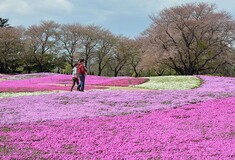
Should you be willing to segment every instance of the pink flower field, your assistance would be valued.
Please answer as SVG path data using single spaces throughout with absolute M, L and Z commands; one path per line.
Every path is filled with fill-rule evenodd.
M 19 75 L 14 76 L 4 75 L 0 75 L 0 78 L 3 79 L 0 83 L 0 92 L 25 92 L 44 91 L 49 91 L 58 90 L 69 91 L 71 86 L 72 81 L 71 79 L 71 75 L 63 75 L 57 74 L 43 73 L 45 74 Z M 94 76 L 88 75 L 86 79 L 86 90 L 97 89 L 104 89 L 108 88 L 104 86 L 124 86 L 135 85 L 143 83 L 148 80 L 145 78 L 140 78 L 122 77 L 118 77 L 114 78 L 104 77 Z M 75 86 L 74 89 L 76 88 Z
M 62 159 L 74 160 L 77 159 L 118 159 L 134 159 L 164 160 L 173 159 L 177 160 L 196 159 L 210 159 L 215 160 L 220 159 L 231 160 L 235 159 L 235 78 L 212 76 L 196 76 L 201 79 L 202 84 L 198 88 L 183 90 L 146 90 L 138 89 L 132 90 L 127 87 L 147 82 L 148 78 L 115 77 L 117 78 L 90 76 L 86 76 L 86 89 L 84 93 L 75 91 L 69 92 L 71 85 L 71 76 L 67 75 L 50 74 L 44 73 L 43 74 L 21 75 L 9 76 L 11 75 L 1 75 L 0 88 L 0 92 L 25 92 L 62 90 L 63 92 L 47 94 L 0 98 L 0 159 L 8 160 L 15 159 Z M 124 90 L 111 90 L 107 88 L 110 86 L 118 86 L 128 88 Z

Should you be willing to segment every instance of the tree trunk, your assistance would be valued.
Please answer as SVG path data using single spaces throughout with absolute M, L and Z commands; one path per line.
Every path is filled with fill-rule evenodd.
M 0 73 L 4 73 L 4 67 L 3 63 L 1 63 L 0 68 Z
M 31 67 L 28 67 L 27 69 L 27 73 L 30 74 L 31 72 Z
M 98 76 L 101 76 L 102 71 L 101 64 L 99 62 L 98 71 Z
M 139 75 L 137 71 L 136 66 L 133 66 L 134 74 L 135 72 L 135 77 L 139 77 Z
M 39 65 L 39 71 L 42 72 L 43 72 L 43 67 L 40 63 Z
M 118 75 L 118 71 L 114 71 L 114 77 L 117 77 Z
M 98 76 L 101 76 L 101 72 L 102 73 L 100 69 L 98 72 Z

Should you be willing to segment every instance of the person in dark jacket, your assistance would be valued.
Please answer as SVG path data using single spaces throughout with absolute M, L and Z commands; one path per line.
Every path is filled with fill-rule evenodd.
M 84 91 L 85 83 L 85 77 L 87 73 L 87 70 L 84 65 L 84 59 L 81 59 L 79 64 L 78 65 L 78 70 L 77 68 L 79 78 L 80 80 L 80 82 L 77 88 L 78 90 L 83 92 Z

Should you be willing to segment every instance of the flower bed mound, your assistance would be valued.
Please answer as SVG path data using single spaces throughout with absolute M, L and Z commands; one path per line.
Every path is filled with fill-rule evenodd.
M 70 89 L 72 84 L 71 75 L 50 74 L 48 73 L 49 74 L 24 75 L 15 75 L 14 77 L 9 80 L 0 81 L 0 92 L 26 92 L 45 91 L 51 91 L 58 90 L 69 91 Z M 98 89 L 105 89 L 109 88 L 106 86 L 124 86 L 135 85 L 143 83 L 148 80 L 145 78 L 121 77 L 109 77 L 95 76 L 89 75 L 86 77 L 85 90 Z M 35 78 L 34 76 L 39 76 Z M 8 76 L 11 77 L 13 76 Z M 27 77 L 29 78 L 24 78 Z
M 174 110 L 162 111 L 157 111 L 147 114 L 142 114 L 123 116 L 110 117 L 77 119 L 64 121 L 52 121 L 30 124 L 26 123 L 10 125 L 1 125 L 0 133 L 1 137 L 0 145 L 1 149 L 1 153 L 0 158 L 5 159 L 108 159 L 195 159 L 234 159 L 235 155 L 235 97 L 225 99 L 209 101 L 197 104 L 188 105 Z
M 146 78 L 132 78 L 128 77 L 130 78 L 116 78 L 115 80 L 115 78 L 112 80 L 104 83 L 100 83 L 100 85 L 107 86 L 114 86 L 127 87 L 132 85 L 136 85 L 144 83 L 148 81 L 148 79 Z

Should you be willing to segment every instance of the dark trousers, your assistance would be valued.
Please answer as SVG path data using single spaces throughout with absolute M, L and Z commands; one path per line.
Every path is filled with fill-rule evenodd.
M 78 87 L 79 83 L 78 78 L 74 77 L 73 78 L 73 83 L 71 88 L 71 92 L 72 91 L 75 85 L 76 83 Z
M 80 91 L 84 91 L 85 83 L 85 75 L 79 75 L 80 82 L 78 86 L 78 90 Z

